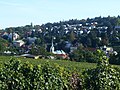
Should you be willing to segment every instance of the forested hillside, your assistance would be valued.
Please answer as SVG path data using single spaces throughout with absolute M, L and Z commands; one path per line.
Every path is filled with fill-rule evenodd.
M 78 20 L 76 19 L 72 19 L 67 21 L 63 21 L 52 23 L 48 23 L 40 25 L 33 25 L 33 23 L 30 24 L 30 25 L 15 27 L 9 27 L 4 30 L 1 31 L 1 36 L 4 40 L 5 39 L 10 43 L 4 46 L 1 45 L 1 55 L 6 50 L 10 51 L 11 54 L 15 54 L 19 55 L 21 54 L 28 53 L 36 55 L 40 55 L 47 56 L 52 54 L 48 53 L 49 51 L 50 53 L 50 48 L 52 44 L 52 40 L 53 41 L 53 45 L 56 51 L 57 50 L 62 50 L 66 52 L 64 53 L 67 53 L 71 59 L 72 60 L 79 61 L 83 61 L 81 60 L 76 60 L 80 58 L 87 59 L 85 58 L 90 57 L 92 58 L 87 62 L 97 62 L 93 60 L 92 57 L 97 56 L 95 55 L 94 55 L 96 50 L 99 49 L 103 50 L 108 57 L 113 58 L 109 60 L 111 63 L 120 64 L 119 56 L 120 52 L 120 48 L 119 50 L 120 44 L 120 16 L 114 17 L 109 16 L 107 17 L 103 17 L 99 16 L 101 17 L 90 18 Z M 21 43 L 19 47 L 16 43 L 17 42 L 17 40 L 20 44 Z M 112 61 L 114 57 L 115 61 Z M 74 51 L 77 49 L 78 51 Z M 79 52 L 79 50 L 83 50 L 81 51 Z M 79 55 L 76 54 L 80 53 L 79 54 Z

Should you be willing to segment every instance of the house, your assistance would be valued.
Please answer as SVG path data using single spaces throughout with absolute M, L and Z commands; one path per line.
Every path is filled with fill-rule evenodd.
M 72 45 L 69 41 L 65 41 L 65 48 L 70 48 Z
M 56 50 L 56 52 L 55 50 L 53 54 L 58 55 L 56 56 L 60 57 L 64 59 L 67 58 L 67 54 L 62 50 Z
M 10 33 L 9 35 L 8 33 L 8 38 L 12 40 L 12 39 L 15 40 L 19 38 L 20 36 L 16 33 Z
M 31 38 L 33 37 L 28 37 L 27 39 L 30 45 L 31 44 L 36 42 L 34 41 L 38 38 L 35 37 Z
M 120 26 L 115 26 L 116 27 L 114 29 L 119 32 L 117 33 L 120 33 Z
M 12 52 L 10 51 L 4 51 L 4 54 L 10 55 Z
M 112 47 L 108 47 L 104 45 L 105 46 L 100 47 L 101 50 L 109 57 L 110 54 L 113 54 L 114 51 Z
M 6 32 L 2 32 L 0 36 L 5 39 L 7 40 L 8 38 L 8 33 Z
M 70 52 L 74 52 L 72 51 L 77 50 L 77 47 L 72 47 L 74 46 L 70 47 Z
M 104 46 L 99 48 L 102 50 L 108 52 L 113 52 L 113 48 L 112 47 L 108 47 L 104 45 Z
M 17 41 L 13 41 L 13 45 L 17 47 L 20 47 L 25 44 L 25 42 L 21 40 L 15 40 Z
M 115 29 L 120 29 L 120 26 L 115 26 Z
M 7 32 L 3 32 L 2 35 L 2 36 L 7 35 L 8 37 L 8 33 Z
M 40 58 L 38 57 L 40 56 L 37 56 L 29 54 L 24 54 L 20 56 L 23 57 L 36 59 Z

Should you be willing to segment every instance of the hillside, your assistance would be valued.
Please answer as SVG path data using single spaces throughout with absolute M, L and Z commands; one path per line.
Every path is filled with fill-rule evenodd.
M 71 60 L 78 61 L 80 62 L 85 60 L 87 62 L 97 62 L 95 59 L 97 56 L 95 52 L 98 49 L 102 50 L 110 59 L 110 63 L 113 64 L 120 64 L 120 48 L 119 50 L 120 44 L 120 16 L 114 17 L 109 17 L 111 16 L 105 17 L 103 17 L 99 16 L 101 17 L 90 18 L 78 20 L 76 19 L 72 19 L 67 21 L 63 21 L 52 23 L 48 23 L 40 25 L 33 25 L 33 23 L 32 23 L 29 25 L 17 27 L 9 27 L 3 30 L 2 29 L 0 33 L 1 37 L 0 40 L 2 41 L 0 44 L 0 55 L 12 55 L 10 56 L 16 55 L 20 55 L 25 53 L 30 54 L 37 55 L 41 55 L 46 57 L 52 54 L 58 50 L 60 54 L 62 52 L 59 50 L 63 50 L 65 55 L 66 53 L 70 59 Z M 50 50 L 51 48 L 52 45 L 54 50 Z M 90 59 L 88 58 L 89 56 L 90 58 Z M 74 51 L 77 50 L 79 51 Z
M 47 62 L 49 62 L 51 65 L 56 63 L 57 64 L 70 70 L 71 71 L 75 71 L 80 72 L 84 69 L 91 69 L 96 67 L 96 63 L 92 63 L 82 62 L 78 62 L 63 60 L 55 60 L 41 59 L 37 59 L 23 58 L 17 58 L 13 57 L 15 59 L 19 60 L 23 63 L 28 62 L 35 65 L 44 64 Z M 12 57 L 7 56 L 0 56 L 0 63 L 3 64 L 4 62 L 8 62 Z M 120 65 L 114 65 L 116 66 L 120 68 Z

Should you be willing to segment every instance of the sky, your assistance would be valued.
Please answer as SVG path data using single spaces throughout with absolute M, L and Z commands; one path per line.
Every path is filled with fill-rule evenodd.
M 0 0 L 0 29 L 3 29 L 9 27 L 14 27 L 28 25 L 32 22 L 35 25 L 39 25 L 44 24 L 48 22 L 52 22 L 50 23 L 56 22 L 63 21 L 71 19 L 87 19 L 88 17 L 91 18 L 102 16 L 103 17 L 107 17 L 108 15 L 112 16 L 116 16 L 120 15 L 120 0 Z

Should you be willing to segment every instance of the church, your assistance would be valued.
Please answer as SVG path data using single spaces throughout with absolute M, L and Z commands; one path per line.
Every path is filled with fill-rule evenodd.
M 62 50 L 56 50 L 56 52 L 54 46 L 53 42 L 53 38 L 52 40 L 52 44 L 50 48 L 50 52 L 64 59 L 67 58 L 67 54 Z

